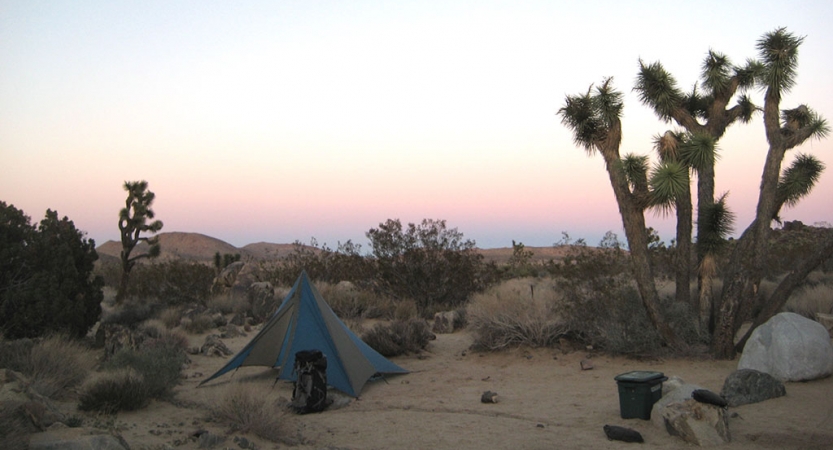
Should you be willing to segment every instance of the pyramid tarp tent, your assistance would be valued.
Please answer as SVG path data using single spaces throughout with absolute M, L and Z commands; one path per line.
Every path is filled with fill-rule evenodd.
M 278 378 L 294 381 L 297 375 L 293 373 L 294 356 L 298 351 L 318 349 L 327 357 L 327 381 L 329 385 L 356 398 L 368 380 L 376 374 L 402 374 L 408 371 L 391 362 L 369 346 L 351 331 L 336 315 L 311 283 L 306 273 L 302 273 L 278 309 L 252 340 L 222 368 L 204 381 L 200 385 L 242 366 L 264 366 L 280 368 Z

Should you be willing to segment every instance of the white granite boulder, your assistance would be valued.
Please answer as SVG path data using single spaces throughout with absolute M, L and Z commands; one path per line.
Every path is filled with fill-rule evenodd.
M 754 330 L 746 344 L 737 369 L 751 369 L 770 374 L 781 381 L 807 381 L 826 377 L 833 374 L 833 347 L 827 330 L 819 323 L 794 313 L 780 313 Z

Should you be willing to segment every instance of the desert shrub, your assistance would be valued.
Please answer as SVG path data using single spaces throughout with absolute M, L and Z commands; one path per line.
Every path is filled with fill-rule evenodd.
M 161 311 L 158 316 L 160 320 L 168 330 L 176 327 L 180 325 L 182 318 L 183 313 L 181 307 L 170 307 Z
M 34 390 L 44 396 L 57 399 L 67 398 L 72 389 L 82 384 L 95 364 L 95 359 L 91 351 L 80 343 L 70 339 L 64 335 L 55 335 L 44 339 L 33 346 L 28 361 L 28 366 L 25 374 L 29 376 Z
M 118 324 L 129 328 L 134 329 L 144 322 L 154 317 L 161 308 L 161 304 L 157 301 L 153 300 L 138 302 L 135 298 L 104 313 L 102 319 L 102 324 Z
M 168 261 L 136 265 L 131 272 L 129 285 L 126 294 L 126 298 L 156 298 L 168 305 L 180 305 L 188 303 L 204 303 L 209 299 L 211 288 L 215 275 L 214 268 L 205 264 L 178 259 Z
M 181 323 L 186 332 L 190 334 L 202 334 L 216 327 L 214 320 L 208 314 L 200 314 L 191 319 L 183 319 Z
M 296 241 L 292 252 L 288 255 L 279 264 L 271 264 L 264 270 L 265 278 L 276 285 L 292 285 L 302 271 L 306 271 L 308 276 L 317 282 L 325 282 L 335 284 L 345 280 L 364 287 L 369 284 L 375 273 L 372 261 L 362 254 L 361 245 L 355 244 L 349 240 L 344 243 L 339 243 L 336 249 L 332 249 L 325 244 L 320 246 L 314 237 L 309 245 Z
M 13 206 L 0 201 L 0 331 L 7 338 L 37 337 L 52 332 L 64 332 L 74 337 L 83 337 L 98 320 L 101 312 L 102 290 L 103 282 L 101 278 L 93 276 L 94 262 L 98 257 L 93 240 L 85 238 L 83 232 L 76 229 L 73 222 L 66 217 L 59 219 L 56 211 L 47 210 L 45 217 L 36 227 L 30 225 L 28 216 Z
M 172 390 L 180 382 L 180 371 L 187 358 L 181 346 L 176 341 L 170 340 L 166 341 L 158 339 L 149 341 L 143 346 L 141 350 L 123 349 L 114 355 L 109 361 L 102 365 L 103 369 L 109 371 L 117 371 L 121 369 L 129 369 L 140 376 L 141 383 L 147 396 L 153 398 L 165 398 L 169 396 Z
M 217 311 L 223 314 L 229 314 L 235 312 L 241 302 L 240 300 L 231 295 L 214 295 L 208 299 L 206 305 L 209 310 Z
M 414 300 L 406 298 L 407 299 L 402 299 L 396 302 L 393 318 L 397 321 L 405 321 L 419 317 L 419 313 L 418 309 L 417 304 Z
M 95 359 L 92 353 L 83 345 L 65 335 L 52 335 L 52 336 L 34 341 L 27 339 L 4 342 L 0 345 L 0 366 L 23 373 L 30 380 L 32 388 L 41 395 L 55 399 L 64 399 L 68 397 L 72 390 L 83 382 L 95 364 Z
M 375 350 L 384 356 L 389 357 L 418 352 L 424 349 L 430 341 L 436 338 L 426 321 L 414 318 L 406 321 L 395 321 L 390 324 L 377 324 L 362 336 L 362 340 Z
M 556 312 L 556 305 L 561 300 L 552 281 L 540 281 L 529 278 L 506 281 L 479 294 L 474 295 L 466 310 L 468 325 L 474 336 L 473 348 L 484 350 L 497 350 L 512 346 L 525 345 L 533 347 L 544 347 L 553 345 L 564 335 L 568 328 Z
M 287 414 L 287 409 L 281 406 L 275 401 L 264 395 L 260 387 L 239 384 L 235 384 L 225 389 L 224 393 L 217 399 L 211 401 L 211 414 L 214 420 L 228 424 L 233 432 L 242 433 L 252 433 L 262 438 L 275 442 L 283 441 L 288 435 L 284 418 Z
M 821 284 L 817 284 L 812 286 L 806 287 L 795 292 L 791 295 L 784 308 L 785 311 L 796 313 L 811 319 L 815 320 L 816 313 L 833 314 L 833 285 Z
M 113 414 L 119 411 L 131 411 L 143 408 L 149 404 L 150 397 L 142 376 L 131 370 L 120 370 L 106 373 L 83 389 L 80 399 L 78 408 L 83 411 L 93 411 L 108 414 Z
M 315 284 L 318 290 L 339 318 L 346 320 L 364 318 L 388 318 L 393 317 L 394 304 L 391 300 L 368 289 L 363 289 L 349 282 L 342 282 L 335 284 L 324 282 Z
M 0 368 L 4 368 L 23 373 L 27 372 L 29 365 L 29 358 L 31 351 L 35 344 L 33 340 L 26 338 L 6 341 L 0 338 Z
M 40 431 L 33 424 L 31 419 L 27 414 L 22 401 L 3 401 L 0 410 L 0 448 L 7 450 L 25 450 L 29 449 L 30 434 Z
M 411 223 L 404 230 L 400 220 L 389 220 L 366 233 L 371 245 L 376 271 L 374 280 L 376 287 L 382 294 L 398 300 L 406 298 L 414 299 L 421 315 L 433 310 L 449 310 L 464 304 L 471 294 L 481 291 L 497 279 L 497 269 L 483 262 L 483 257 L 477 250 L 474 241 L 464 239 L 463 234 L 456 229 L 448 229 L 444 220 L 424 220 L 418 225 Z

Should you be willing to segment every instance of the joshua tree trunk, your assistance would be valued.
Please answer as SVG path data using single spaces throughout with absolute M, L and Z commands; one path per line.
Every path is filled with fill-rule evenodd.
M 677 223 L 676 232 L 677 239 L 675 257 L 675 280 L 676 288 L 675 293 L 677 301 L 680 301 L 690 305 L 694 311 L 698 308 L 696 299 L 692 300 L 690 292 L 690 280 L 691 258 L 692 247 L 691 243 L 692 229 L 692 213 L 691 194 L 688 188 L 689 184 L 686 182 L 686 192 L 681 200 L 676 202 Z
M 662 315 L 659 305 L 659 297 L 657 291 L 648 253 L 648 235 L 644 218 L 644 208 L 630 191 L 627 178 L 621 167 L 621 163 L 618 157 L 618 152 L 602 149 L 602 153 L 623 222 L 630 253 L 635 280 L 648 316 L 666 345 L 677 348 L 681 345 L 675 334 Z

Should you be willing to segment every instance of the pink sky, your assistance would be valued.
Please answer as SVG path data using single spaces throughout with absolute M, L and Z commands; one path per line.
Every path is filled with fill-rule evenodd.
M 806 38 L 800 54 L 798 85 L 783 101 L 784 108 L 806 103 L 827 118 L 833 118 L 833 98 L 829 94 L 833 6 L 828 1 L 800 2 L 790 9 L 775 1 L 750 2 L 734 10 L 750 12 L 746 21 L 734 14 L 682 21 L 676 19 L 725 9 L 719 1 L 680 6 L 663 2 L 570 4 L 569 9 L 557 2 L 525 2 L 522 6 L 493 2 L 386 2 L 312 3 L 298 1 L 231 4 L 220 2 L 145 2 L 138 4 L 4 1 L 0 8 L 0 197 L 39 221 L 48 207 L 68 217 L 98 243 L 118 238 L 117 214 L 124 201 L 123 181 L 145 179 L 158 197 L 154 208 L 166 231 L 199 232 L 239 246 L 255 242 L 318 241 L 332 246 L 349 239 L 364 244 L 366 231 L 391 217 L 414 223 L 426 218 L 445 219 L 482 247 L 507 247 L 513 239 L 529 246 L 548 246 L 561 239 L 562 230 L 595 246 L 608 229 L 625 238 L 602 160 L 578 149 L 555 113 L 565 98 L 610 75 L 625 96 L 623 152 L 650 153 L 651 137 L 672 127 L 659 121 L 631 92 L 639 58 L 661 61 L 686 89 L 695 83 L 703 56 L 711 48 L 726 53 L 736 64 L 756 55 L 755 42 L 764 33 L 781 25 Z M 766 145 L 760 116 L 750 125 L 734 125 L 721 142 L 716 191 L 727 191 L 741 231 L 752 218 Z M 782 215 L 785 220 L 833 223 L 833 174 L 825 173 L 810 198 Z M 798 150 L 816 155 L 833 171 L 833 139 L 808 143 Z M 666 241 L 673 237 L 673 221 L 647 215 Z M 593 17 L 604 34 L 588 30 L 586 17 Z

